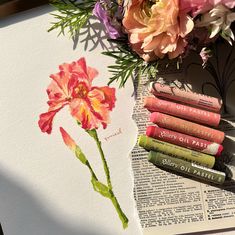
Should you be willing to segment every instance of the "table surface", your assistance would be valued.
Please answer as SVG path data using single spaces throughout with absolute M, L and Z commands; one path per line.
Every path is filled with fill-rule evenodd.
M 45 4 L 49 2 L 48 0 L 11 0 L 1 0 L 0 3 L 0 18 L 6 17 L 10 15 L 14 14 L 18 12 L 24 11 L 32 8 L 37 7 L 41 5 Z

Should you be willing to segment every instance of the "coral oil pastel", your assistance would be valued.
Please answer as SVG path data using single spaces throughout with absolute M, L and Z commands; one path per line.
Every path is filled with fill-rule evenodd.
M 149 89 L 152 94 L 157 97 L 161 97 L 190 105 L 192 105 L 199 108 L 205 109 L 209 111 L 215 112 L 219 112 L 221 108 L 222 104 L 222 100 L 215 97 L 208 96 L 203 94 L 195 93 L 197 92 L 188 91 L 181 89 L 177 87 L 173 87 L 168 85 L 162 84 L 158 82 L 151 82 L 149 85 Z
M 150 114 L 150 121 L 153 123 L 157 124 L 159 127 L 172 130 L 178 132 L 192 136 L 199 137 L 197 138 L 203 139 L 220 144 L 222 143 L 225 137 L 225 136 L 224 132 L 208 127 L 195 123 L 175 117 L 165 114 L 158 112 L 154 112 Z
M 217 127 L 219 125 L 220 119 L 221 118 L 220 114 L 211 112 L 204 110 L 172 102 L 152 97 L 146 97 L 144 101 L 144 107 L 153 112 L 160 112 L 174 116 L 178 117 L 195 122 L 208 125 L 211 126 Z

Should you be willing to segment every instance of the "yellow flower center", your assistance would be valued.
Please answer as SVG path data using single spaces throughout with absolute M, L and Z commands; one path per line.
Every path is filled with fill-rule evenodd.
M 155 5 L 159 7 L 160 8 L 164 8 L 165 4 L 161 1 L 163 0 L 145 0 L 144 2 L 143 0 L 142 9 L 147 16 L 150 17 L 152 12 L 151 8 L 152 8 L 153 5 Z
M 85 86 L 81 84 L 79 84 L 75 89 L 75 91 L 74 89 L 77 98 L 85 98 L 87 94 L 87 90 Z

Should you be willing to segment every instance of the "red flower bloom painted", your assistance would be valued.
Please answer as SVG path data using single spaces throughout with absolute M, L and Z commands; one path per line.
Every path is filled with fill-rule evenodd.
M 52 125 L 55 114 L 63 108 L 64 106 L 69 105 L 71 114 L 81 125 L 85 130 L 97 129 L 101 123 L 104 129 L 109 122 L 109 112 L 114 108 L 116 99 L 115 94 L 115 88 L 111 88 L 107 86 L 101 87 L 92 86 L 92 81 L 98 74 L 97 70 L 87 66 L 84 58 L 82 58 L 77 61 L 70 64 L 65 63 L 59 66 L 59 72 L 51 75 L 52 81 L 48 87 L 47 92 L 49 100 L 48 102 L 49 108 L 47 112 L 41 114 L 38 124 L 42 132 L 46 132 L 50 134 L 52 130 Z

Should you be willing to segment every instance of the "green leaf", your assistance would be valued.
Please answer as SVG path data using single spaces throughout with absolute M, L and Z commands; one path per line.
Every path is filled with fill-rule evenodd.
M 99 181 L 97 180 L 93 177 L 92 177 L 91 181 L 95 191 L 99 193 L 103 196 L 111 199 L 111 198 L 113 195 L 110 191 L 108 187 Z

